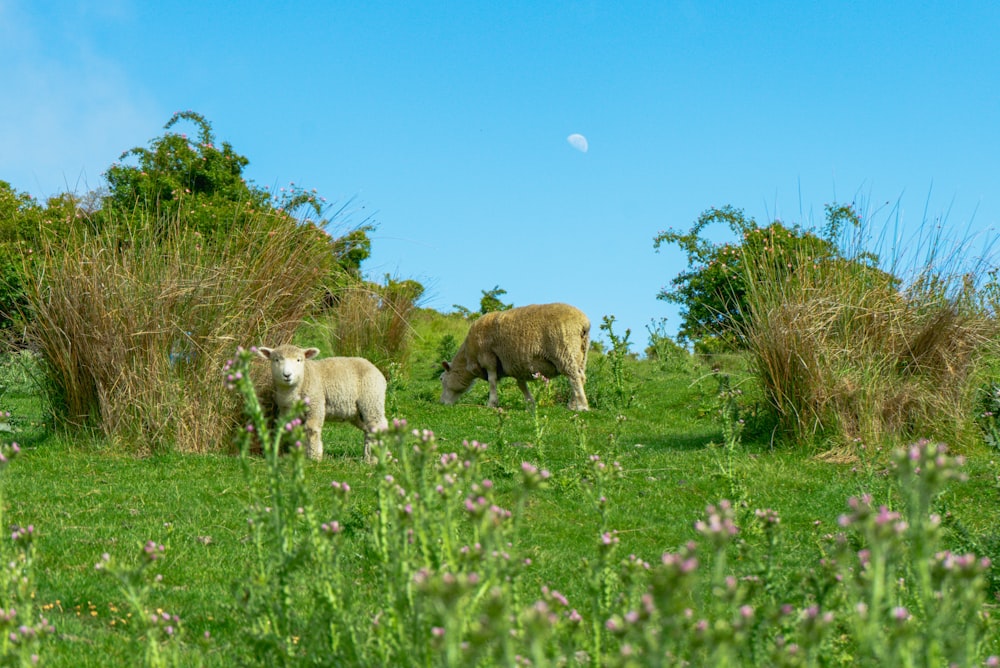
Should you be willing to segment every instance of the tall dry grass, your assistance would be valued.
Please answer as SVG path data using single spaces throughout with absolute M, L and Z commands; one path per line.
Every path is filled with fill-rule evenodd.
M 765 395 L 787 432 L 799 439 L 826 441 L 832 456 L 852 456 L 859 444 L 876 444 L 917 437 L 939 437 L 956 444 L 972 433 L 980 361 L 995 348 L 995 320 L 980 306 L 975 281 L 957 263 L 941 263 L 942 255 L 931 253 L 908 284 L 875 266 L 870 255 L 856 255 L 857 260 L 839 259 L 790 258 L 796 267 L 794 273 L 776 272 L 770 264 L 748 260 L 747 302 L 750 316 L 742 334 Z
M 204 452 L 229 448 L 228 435 L 240 418 L 240 409 L 222 386 L 222 368 L 238 346 L 287 342 L 314 302 L 334 263 L 326 234 L 314 227 L 302 225 L 284 215 L 262 214 L 215 245 L 206 245 L 201 237 L 175 220 L 141 220 L 139 214 L 96 234 L 81 232 L 69 240 L 44 245 L 26 294 L 31 314 L 26 338 L 43 356 L 46 384 L 58 417 L 73 426 L 92 426 L 145 452 L 170 447 L 186 452 Z M 153 228 L 168 231 L 157 238 L 143 231 Z
M 343 356 L 358 356 L 367 358 L 387 375 L 392 364 L 405 367 L 409 357 L 412 329 L 409 323 L 423 290 L 422 286 L 411 281 L 397 281 L 387 278 L 385 285 L 359 283 L 339 288 L 335 305 L 330 313 L 328 344 L 334 353 Z

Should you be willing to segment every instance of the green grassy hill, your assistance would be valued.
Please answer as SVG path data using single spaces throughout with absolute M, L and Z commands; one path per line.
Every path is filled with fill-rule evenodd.
M 607 360 L 598 351 L 591 354 L 588 386 L 594 409 L 578 416 L 563 407 L 567 389 L 557 381 L 540 395 L 538 412 L 529 411 L 511 379 L 501 384 L 501 411 L 486 408 L 486 383 L 480 382 L 455 406 L 440 405 L 436 372 L 445 335 L 460 342 L 467 326 L 462 319 L 423 310 L 414 318 L 412 352 L 407 366 L 391 386 L 390 411 L 410 428 L 433 430 L 439 452 L 460 451 L 464 440 L 476 440 L 489 446 L 477 464 L 501 505 L 516 503 L 523 461 L 551 472 L 547 485 L 527 496 L 511 550 L 520 562 L 512 588 L 525 606 L 539 596 L 543 586 L 560 591 L 586 619 L 584 628 L 567 635 L 593 656 L 594 646 L 586 637 L 595 611 L 594 566 L 600 558 L 602 533 L 614 531 L 619 544 L 609 568 L 633 555 L 652 564 L 701 537 L 695 526 L 709 505 L 726 498 L 734 502 L 741 543 L 731 548 L 727 569 L 744 574 L 765 567 L 771 575 L 766 596 L 804 610 L 816 602 L 827 536 L 836 533 L 849 497 L 871 494 L 874 504 L 900 510 L 903 496 L 884 452 L 873 449 L 867 458 L 830 464 L 774 434 L 767 423 L 746 412 L 746 431 L 727 448 L 717 374 L 695 361 L 626 360 L 627 381 L 634 397 L 629 407 L 615 406 Z M 22 386 L 7 388 L 2 407 L 12 411 L 22 452 L 3 473 L 4 527 L 33 525 L 31 602 L 56 628 L 40 645 L 43 664 L 58 666 L 136 665 L 149 649 L 152 627 L 139 623 L 119 579 L 95 567 L 105 553 L 124 569 L 141 570 L 143 545 L 152 540 L 166 549 L 144 575 L 163 575 L 144 595 L 144 605 L 181 618 L 177 642 L 161 634 L 164 661 L 176 657 L 181 665 L 227 665 L 263 662 L 264 650 L 248 643 L 246 633 L 260 620 L 246 619 L 246 589 L 259 585 L 261 556 L 248 523 L 254 504 L 270 506 L 268 462 L 257 456 L 244 464 L 238 456 L 162 454 L 138 459 L 114 443 L 54 432 L 45 425 L 37 397 Z M 377 601 L 384 583 L 371 567 L 370 538 L 382 483 L 376 470 L 362 463 L 362 438 L 353 426 L 328 424 L 324 432 L 327 458 L 305 466 L 306 501 L 323 522 L 339 511 L 330 493 L 331 480 L 351 485 L 351 509 L 337 518 L 343 527 L 340 564 L 350 572 L 360 603 Z M 966 480 L 952 482 L 933 507 L 943 518 L 941 542 L 950 549 L 1000 558 L 1000 520 L 996 452 L 983 447 L 966 453 Z M 823 665 L 850 665 L 857 647 L 845 617 L 838 617 L 839 628 L 819 641 L 829 652 Z M 778 512 L 783 536 L 777 550 L 753 521 L 755 508 Z M 619 574 L 607 581 L 610 607 L 626 609 L 628 584 Z M 604 479 L 595 478 L 592 455 L 621 471 Z M 608 633 L 607 655 L 622 663 L 617 636 Z M 691 607 L 716 600 L 708 587 L 688 600 Z M 2 609 L 15 603 L 9 576 Z M 995 566 L 988 574 L 994 597 L 1000 577 Z M 315 649 L 304 649 L 296 661 L 307 664 Z M 289 456 L 280 466 L 289 476 L 293 469 Z M 445 666 L 450 660 L 442 653 L 433 662 Z

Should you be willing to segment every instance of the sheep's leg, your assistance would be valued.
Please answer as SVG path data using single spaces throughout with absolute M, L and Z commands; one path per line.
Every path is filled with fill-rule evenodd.
M 529 407 L 533 405 L 535 401 L 531 393 L 526 380 L 518 379 L 517 382 L 519 388 L 522 392 L 524 396 L 525 400 Z
M 589 410 L 589 404 L 585 392 L 585 384 L 586 376 L 584 371 L 576 369 L 571 373 L 566 374 L 570 383 L 572 395 L 567 408 L 576 411 L 585 411 Z
M 497 387 L 498 379 L 498 375 L 495 368 L 487 368 L 487 377 L 489 385 L 489 393 L 488 406 L 492 408 L 498 407 L 498 391 Z
M 364 462 L 369 465 L 373 465 L 377 463 L 377 461 L 371 451 L 372 445 L 376 438 L 372 432 L 366 429 L 364 437 Z

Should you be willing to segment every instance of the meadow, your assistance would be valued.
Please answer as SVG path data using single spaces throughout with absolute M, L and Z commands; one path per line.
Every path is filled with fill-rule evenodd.
M 829 204 L 823 230 L 754 221 L 731 207 L 707 210 L 688 231 L 666 230 L 653 241 L 682 248 L 689 264 L 658 296 L 683 306 L 676 339 L 651 322 L 647 343 L 616 327 L 614 313 L 590 313 L 589 412 L 570 412 L 565 378 L 534 380 L 535 406 L 528 406 L 512 380 L 501 385 L 499 409 L 486 408 L 487 386 L 481 381 L 454 407 L 440 404 L 439 363 L 452 357 L 475 316 L 506 308 L 501 287 L 485 290 L 479 307 L 445 314 L 418 307 L 424 286 L 409 279 L 367 280 L 360 269 L 371 248 L 369 221 L 338 227 L 343 212 L 296 185 L 273 193 L 242 178 L 247 159 L 216 139 L 206 118 L 187 110 L 170 117 L 163 136 L 125 153 L 105 174 L 107 189 L 80 197 L 67 192 L 42 203 L 0 184 L 0 455 L 0 568 L 0 664 L 20 666 L 1000 666 L 997 602 L 1000 591 L 1000 403 L 997 269 L 959 244 L 951 251 L 931 225 L 927 257 L 910 267 L 870 246 L 873 228 L 863 205 Z M 305 460 L 301 411 L 272 415 L 266 367 L 251 347 L 289 342 L 371 359 L 387 377 L 389 426 L 365 465 L 361 435 L 352 426 L 327 424 L 323 461 Z M 732 242 L 712 243 L 701 230 L 728 225 Z M 181 122 L 195 124 L 196 135 L 171 130 Z
M 478 382 L 457 406 L 441 406 L 434 372 L 442 339 L 462 337 L 464 319 L 421 310 L 413 319 L 413 351 L 391 384 L 388 408 L 394 424 L 377 467 L 363 464 L 361 438 L 350 425 L 326 425 L 327 458 L 307 464 L 293 446 L 288 453 L 239 454 L 235 443 L 223 453 L 136 452 L 112 439 L 56 429 L 47 421 L 43 396 L 30 385 L 30 355 L 5 362 L 2 403 L 20 450 L 2 470 L 4 526 L 32 529 L 12 542 L 4 608 L 30 606 L 51 628 L 5 628 L 4 661 L 60 666 L 157 665 L 816 665 L 947 665 L 982 665 L 999 652 L 993 615 L 1000 581 L 996 567 L 963 555 L 1000 557 L 997 451 L 984 444 L 964 448 L 961 467 L 931 452 L 943 472 L 918 499 L 911 493 L 920 487 L 880 448 L 846 462 L 826 461 L 816 449 L 793 446 L 752 410 L 754 400 L 739 391 L 752 386 L 738 356 L 720 363 L 675 352 L 654 360 L 592 351 L 587 384 L 593 410 L 579 415 L 566 410 L 562 380 L 535 383 L 540 406 L 530 411 L 512 380 L 501 385 L 501 410 L 485 408 L 486 383 Z M 433 491 L 452 483 L 453 494 Z

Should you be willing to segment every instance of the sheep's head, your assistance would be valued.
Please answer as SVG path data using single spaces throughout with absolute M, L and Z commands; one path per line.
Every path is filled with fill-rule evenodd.
M 270 361 L 273 381 L 276 387 L 294 387 L 301 382 L 304 375 L 305 360 L 315 357 L 320 351 L 316 348 L 303 349 L 292 345 L 283 345 L 275 348 L 257 347 L 258 355 Z
M 474 379 L 468 372 L 462 373 L 460 369 L 447 362 L 441 362 L 444 370 L 440 377 L 442 386 L 441 401 L 443 404 L 450 405 L 456 403 L 459 398 L 471 385 Z

